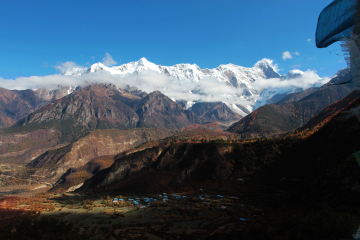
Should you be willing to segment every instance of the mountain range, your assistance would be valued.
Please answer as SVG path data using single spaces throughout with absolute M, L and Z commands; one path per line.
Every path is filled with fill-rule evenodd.
M 61 98 L 51 102 L 44 106 L 32 105 L 32 109 L 28 110 L 29 114 L 20 119 L 10 127 L 3 129 L 0 134 L 0 156 L 1 162 L 8 162 L 27 163 L 49 150 L 60 148 L 76 141 L 89 131 L 105 129 L 120 129 L 124 130 L 136 128 L 147 128 L 151 127 L 171 129 L 175 131 L 204 128 L 222 131 L 219 124 L 225 128 L 227 123 L 237 121 L 242 117 L 238 114 L 233 112 L 223 103 L 199 103 L 194 105 L 198 110 L 194 112 L 183 108 L 178 104 L 160 92 L 156 91 L 149 94 L 130 87 L 122 90 L 111 84 L 93 84 L 86 87 L 81 88 Z M 35 100 L 40 100 L 30 90 L 25 90 L 31 93 Z M 7 93 L 18 93 L 18 91 L 3 90 Z M 24 97 L 22 104 L 28 103 Z
M 96 84 L 85 87 L 51 103 L 21 119 L 5 132 L 18 132 L 31 131 L 42 128 L 54 128 L 61 132 L 61 142 L 70 142 L 75 140 L 85 133 L 92 130 L 113 128 L 120 129 L 126 129 L 138 127 L 163 127 L 176 130 L 194 123 L 201 123 L 201 120 L 192 112 L 188 110 L 184 110 L 180 105 L 159 92 L 153 92 L 149 94 L 137 91 L 130 92 L 125 90 L 121 91 L 115 86 L 111 84 Z
M 12 90 L 2 89 L 0 104 L 0 129 L 9 127 L 26 115 L 50 103 L 97 82 L 112 83 L 119 89 L 129 89 L 133 92 L 145 89 L 144 94 L 154 91 L 159 91 L 178 103 L 186 110 L 191 108 L 198 109 L 197 104 L 205 105 L 211 102 L 221 102 L 228 107 L 223 108 L 233 116 L 232 121 L 245 116 L 261 106 L 268 104 L 275 103 L 290 94 L 302 92 L 308 88 L 313 89 L 321 86 L 324 81 L 315 74 L 305 73 L 299 70 L 292 70 L 281 76 L 277 71 L 277 65 L 274 65 L 272 60 L 266 59 L 259 60 L 253 67 L 248 68 L 231 64 L 224 64 L 212 69 L 202 69 L 195 64 L 177 64 L 169 67 L 154 64 L 143 58 L 138 61 L 112 67 L 108 67 L 100 63 L 94 64 L 88 68 L 75 67 L 67 69 L 60 75 L 64 77 L 70 77 L 72 85 L 62 85 L 42 87 L 25 90 Z M 264 88 L 257 86 L 259 82 L 269 83 L 275 79 L 282 84 L 286 83 L 286 87 L 272 87 L 268 85 Z M 297 85 L 297 82 L 308 81 L 308 78 L 312 78 L 314 82 L 305 86 Z M 23 101 L 19 102 L 20 96 Z
M 223 64 L 216 68 L 210 69 L 202 69 L 195 64 L 177 64 L 173 66 L 165 66 L 157 65 L 149 61 L 145 58 L 142 58 L 138 61 L 132 62 L 116 66 L 108 67 L 101 63 L 97 63 L 87 68 L 77 67 L 68 68 L 60 74 L 64 76 L 74 76 L 78 77 L 73 80 L 75 86 L 67 86 L 70 91 L 83 84 L 83 81 L 93 81 L 93 78 L 97 78 L 100 82 L 104 82 L 106 78 L 117 86 L 122 85 L 129 85 L 134 86 L 143 91 L 160 91 L 174 100 L 184 102 L 184 107 L 187 109 L 197 102 L 214 102 L 220 101 L 226 104 L 234 111 L 243 116 L 247 115 L 255 109 L 267 103 L 275 95 L 279 98 L 293 92 L 298 92 L 310 87 L 319 87 L 323 84 L 323 80 L 313 72 L 310 77 L 302 71 L 298 70 L 292 70 L 284 75 L 278 74 L 277 65 L 271 60 L 265 58 L 259 61 L 252 67 L 244 67 L 231 64 Z M 256 84 L 260 79 L 277 79 L 283 83 L 289 82 L 291 86 L 283 87 L 262 87 Z M 301 85 L 292 80 L 297 79 L 300 83 L 305 78 L 311 78 L 310 84 Z M 165 77 L 165 80 L 159 81 Z

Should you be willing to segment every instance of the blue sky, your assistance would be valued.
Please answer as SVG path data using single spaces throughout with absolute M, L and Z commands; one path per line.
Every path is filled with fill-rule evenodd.
M 304 71 L 308 69 L 315 70 L 320 77 L 331 76 L 346 65 L 338 42 L 326 49 L 318 49 L 315 45 L 315 34 L 318 17 L 322 9 L 332 2 L 331 0 L 271 0 L 254 0 L 250 1 L 236 0 L 157 0 L 77 1 L 1 0 L 0 5 L 0 78 L 13 79 L 20 77 L 39 76 L 54 74 L 60 72 L 54 67 L 71 60 L 81 66 L 89 66 L 94 63 L 103 61 L 105 54 L 109 53 L 117 65 L 139 60 L 143 56 L 153 63 L 169 66 L 179 63 L 195 63 L 202 68 L 214 68 L 222 64 L 232 63 L 240 66 L 250 67 L 263 58 L 273 59 L 283 74 L 292 69 L 296 68 Z

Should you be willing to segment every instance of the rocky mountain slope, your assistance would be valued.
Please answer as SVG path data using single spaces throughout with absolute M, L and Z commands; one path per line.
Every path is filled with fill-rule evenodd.
M 97 84 L 85 87 L 51 103 L 48 105 L 30 114 L 5 131 L 7 133 L 13 133 L 36 130 L 40 128 L 52 128 L 61 132 L 61 142 L 70 142 L 75 140 L 84 133 L 96 129 L 107 129 L 111 128 L 122 129 L 126 129 L 138 127 L 164 127 L 174 129 L 180 129 L 185 126 L 195 123 L 201 123 L 200 119 L 190 111 L 182 109 L 178 104 L 159 92 L 155 92 L 148 94 L 141 92 L 120 91 L 115 85 Z
M 291 93 L 287 95 L 279 100 L 271 99 L 271 101 L 269 101 L 269 104 L 280 104 L 292 102 L 298 101 L 304 98 L 318 90 L 320 89 L 318 87 L 314 87 L 312 88 L 306 89 L 306 90 L 294 93 Z
M 316 115 L 309 120 L 305 125 L 298 129 L 302 130 L 318 126 L 318 125 L 322 125 L 329 121 L 341 111 L 342 111 L 347 107 L 357 100 L 360 96 L 360 91 L 356 90 L 340 100 L 333 103 L 328 106 L 321 111 Z
M 107 155 L 114 155 L 138 146 L 146 142 L 162 139 L 174 134 L 174 131 L 168 129 L 142 128 L 137 129 L 125 130 L 117 130 L 113 129 L 109 130 L 99 130 L 88 133 L 76 141 L 64 147 L 47 151 L 28 163 L 27 167 L 33 170 L 35 175 L 40 176 L 46 179 L 46 181 L 55 182 L 66 172 L 71 168 L 75 168 L 83 166 L 96 157 Z
M 61 132 L 55 129 L 38 129 L 33 131 L 20 133 L 0 133 L 0 163 L 27 163 L 46 151 L 54 148 L 58 148 L 64 146 L 61 142 L 60 144 Z
M 105 156 L 96 157 L 91 160 L 82 166 L 69 168 L 57 181 L 54 185 L 53 191 L 73 191 L 82 186 L 83 182 L 87 179 L 92 177 L 93 175 L 106 168 L 109 168 L 114 162 L 114 155 L 103 155 Z
M 17 120 L 38 109 L 48 103 L 49 101 L 41 98 L 36 95 L 33 91 L 29 90 L 20 90 L 22 91 L 14 90 L 8 90 L 0 87 L 0 128 L 4 128 L 9 127 L 14 124 Z
M 202 121 L 215 122 L 213 121 L 229 122 L 239 120 L 242 116 L 234 112 L 225 104 L 221 102 L 198 102 L 200 103 L 195 103 L 190 109 L 196 116 L 201 117 Z
M 344 68 L 346 69 L 339 70 L 331 79 L 328 83 L 324 84 L 321 88 L 319 87 L 313 87 L 299 92 L 291 93 L 287 95 L 283 98 L 273 103 L 280 104 L 297 101 L 303 99 L 316 91 L 320 89 L 323 89 L 329 86 L 336 85 L 343 85 L 351 79 L 350 73 L 350 69 L 348 68 Z M 353 89 L 350 84 L 345 85 L 352 89 Z M 344 88 L 340 88 L 341 91 Z
M 324 86 L 308 95 L 302 94 L 306 96 L 297 101 L 289 102 L 285 99 L 282 104 L 273 104 L 262 106 L 230 127 L 228 131 L 240 134 L 245 137 L 261 137 L 272 136 L 291 131 L 304 125 L 314 116 L 330 104 L 341 99 L 346 96 L 354 90 L 353 84 L 345 84 L 343 85 L 338 85 Z M 348 81 L 350 76 L 346 70 L 345 74 L 341 76 L 341 81 L 344 82 Z M 339 81 L 339 79 L 334 79 L 334 81 Z
M 56 109 L 62 109 L 67 108 L 66 113 L 75 114 L 71 112 L 70 108 L 75 108 L 66 106 L 68 101 L 75 102 L 79 102 L 78 95 L 83 95 L 80 101 L 84 101 L 88 98 L 95 101 L 103 101 L 106 94 L 111 94 L 111 101 L 119 101 L 118 106 L 123 103 L 141 115 L 145 118 L 148 114 L 144 114 L 140 108 L 149 107 L 149 105 L 155 101 L 155 97 L 149 97 L 140 102 L 148 94 L 133 87 L 128 86 L 122 89 L 117 88 L 113 85 L 107 84 L 103 90 L 96 89 L 95 85 L 89 86 L 84 89 L 78 87 L 73 89 L 58 85 L 58 89 L 52 90 L 46 89 L 26 90 L 22 91 L 1 89 L 0 94 L 0 99 L 2 99 L 2 104 L 0 104 L 0 128 L 5 128 L 9 127 L 15 123 L 20 119 L 46 105 L 57 100 L 57 104 Z M 202 102 L 195 105 L 194 109 L 197 109 L 196 115 L 206 122 L 219 121 L 223 123 L 230 121 L 239 120 L 241 116 L 233 111 L 222 102 L 219 108 L 220 101 L 218 104 Z M 170 117 L 178 110 L 182 111 L 177 104 L 171 103 L 170 105 L 171 100 L 167 98 L 165 102 L 168 106 L 178 108 L 175 112 L 167 113 Z M 135 121 L 139 121 L 132 111 L 124 109 L 119 109 L 126 114 L 133 113 L 129 118 L 135 117 Z M 198 124 L 200 123 L 190 111 L 184 112 Z M 63 97 L 73 93 L 74 96 L 69 100 L 59 100 Z M 208 111 L 211 116 L 210 118 L 204 116 L 204 111 Z M 124 127 L 129 127 L 132 123 L 123 123 Z M 100 107 L 98 103 L 97 108 L 106 111 L 105 107 Z M 171 128 L 179 128 L 184 126 L 168 126 Z M 166 124 L 163 123 L 158 126 L 165 127 Z M 55 113 L 49 113 L 52 117 L 56 115 Z M 92 92 L 90 97 L 89 91 L 90 87 Z M 88 124 L 90 119 L 84 120 Z M 141 121 L 140 125 L 143 126 L 145 124 Z M 116 117 L 114 112 L 112 118 Z M 41 117 L 45 119 L 46 115 Z M 64 120 L 65 117 L 59 117 Z M 188 121 L 184 118 L 182 121 Z M 168 123 L 173 120 L 167 120 Z M 201 113 L 198 111 L 202 108 Z M 157 123 L 148 123 L 153 124 L 157 125 Z M 124 118 L 123 114 L 120 118 Z M 59 107 L 59 102 L 62 103 Z M 142 104 L 145 106 L 138 106 Z M 218 111 L 221 109 L 222 113 Z
M 163 127 L 173 129 L 180 129 L 184 127 L 193 123 L 201 124 L 201 121 L 193 112 L 188 110 L 184 110 L 180 105 L 164 95 L 161 92 L 157 91 L 151 93 L 142 99 L 137 107 L 136 112 L 139 116 L 139 120 L 136 127 L 154 126 L 152 127 Z
M 230 191 L 234 194 L 241 191 L 237 179 L 246 177 L 279 159 L 282 153 L 294 144 L 298 139 L 287 138 L 277 139 L 268 139 L 256 141 L 240 141 L 235 137 L 223 138 L 223 136 L 218 136 L 210 141 L 203 139 L 200 141 L 186 141 L 182 140 L 162 142 L 155 146 L 148 146 L 130 150 L 117 155 L 114 164 L 107 169 L 103 169 L 89 179 L 85 181 L 83 185 L 79 190 L 87 192 L 92 191 L 102 194 L 107 194 L 120 192 L 135 193 L 185 192 L 197 190 L 203 188 L 210 189 L 216 189 L 223 192 Z
M 79 89 L 66 86 L 59 85 L 55 88 L 26 89 L 28 90 L 11 90 L 0 88 L 0 129 L 8 128 L 18 121 L 18 120 L 35 111 L 48 104 L 69 94 L 74 91 Z
M 82 87 L 78 86 L 74 86 L 76 87 L 61 85 L 57 85 L 54 89 L 54 87 L 30 89 L 32 91 L 33 91 L 36 96 L 40 99 L 47 102 L 52 102 L 65 96 L 71 93 L 80 89 Z
M 43 181 L 55 183 L 55 188 L 59 190 L 67 189 L 81 183 L 85 180 L 93 175 L 106 166 L 109 167 L 115 159 L 159 145 L 166 145 L 173 144 L 180 141 L 188 142 L 195 141 L 199 143 L 201 141 L 209 141 L 219 139 L 230 141 L 236 139 L 236 135 L 224 131 L 216 124 L 209 124 L 204 126 L 200 125 L 192 126 L 188 126 L 194 129 L 184 129 L 184 131 L 175 133 L 174 131 L 168 129 L 152 128 L 146 128 L 126 130 L 96 130 L 85 135 L 73 143 L 63 147 L 47 151 L 36 158 L 26 165 L 32 176 Z
M 41 128 L 53 128 L 59 130 L 61 133 L 62 142 L 76 140 L 82 134 L 91 130 L 107 128 L 124 128 L 135 127 L 139 118 L 132 108 L 120 101 L 114 101 L 113 99 L 120 95 L 120 92 L 115 89 L 111 86 L 105 85 L 93 85 L 82 89 L 66 96 L 30 114 L 16 123 L 8 132 L 27 131 L 35 130 Z

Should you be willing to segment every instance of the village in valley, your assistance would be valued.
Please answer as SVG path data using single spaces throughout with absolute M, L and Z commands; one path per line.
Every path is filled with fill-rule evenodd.
M 60 221 L 70 224 L 82 234 L 90 239 L 176 239 L 183 235 L 203 238 L 219 234 L 229 233 L 233 230 L 243 227 L 246 222 L 256 218 L 256 214 L 262 214 L 262 210 L 241 203 L 238 197 L 232 196 L 225 196 L 214 193 L 208 195 L 206 190 L 201 189 L 194 193 L 172 193 L 150 194 L 146 196 L 132 195 L 125 196 L 121 195 L 108 196 L 101 198 L 95 198 L 73 192 L 63 193 L 41 193 L 32 198 L 4 197 L 0 207 L 5 207 L 14 211 L 31 212 L 42 221 Z

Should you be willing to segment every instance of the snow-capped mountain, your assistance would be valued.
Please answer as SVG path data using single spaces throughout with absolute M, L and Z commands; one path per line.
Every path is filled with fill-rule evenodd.
M 101 63 L 96 63 L 88 68 L 81 68 L 77 67 L 72 69 L 68 69 L 60 74 L 65 75 L 74 75 L 79 76 L 100 71 L 107 71 L 110 73 L 124 76 L 131 75 L 138 75 L 140 72 L 148 70 L 172 76 L 179 80 L 185 80 L 193 82 L 196 82 L 206 77 L 214 77 L 223 82 L 228 82 L 233 86 L 239 88 L 245 84 L 247 87 L 251 88 L 254 81 L 260 78 L 272 78 L 281 77 L 281 75 L 277 72 L 272 60 L 267 59 L 263 59 L 255 64 L 253 68 L 248 68 L 231 64 L 223 64 L 216 68 L 212 69 L 202 69 L 195 64 L 177 64 L 173 66 L 165 66 L 157 65 L 148 61 L 146 58 L 142 58 L 138 61 L 132 62 L 118 66 L 108 67 Z
M 172 96 L 169 90 L 165 86 L 160 89 L 154 89 L 161 91 L 165 94 L 170 94 L 169 97 L 175 100 L 186 102 L 185 107 L 190 108 L 195 102 L 204 101 L 201 99 L 207 97 L 207 102 L 211 96 L 214 100 L 212 101 L 221 101 L 228 105 L 231 109 L 244 116 L 251 112 L 256 108 L 266 104 L 266 101 L 277 94 L 281 94 L 285 95 L 293 92 L 299 89 L 298 87 L 291 87 L 278 89 L 269 87 L 264 88 L 258 87 L 254 87 L 255 82 L 266 79 L 279 79 L 282 81 L 290 80 L 302 76 L 304 72 L 297 70 L 292 70 L 286 75 L 282 75 L 277 72 L 277 65 L 273 64 L 273 60 L 265 58 L 257 62 L 254 66 L 249 68 L 235 65 L 230 63 L 228 64 L 223 64 L 216 68 L 210 69 L 202 69 L 195 64 L 177 64 L 173 66 L 165 66 L 157 65 L 149 61 L 145 58 L 142 58 L 138 61 L 132 62 L 116 66 L 108 67 L 101 63 L 94 64 L 88 68 L 84 68 L 76 67 L 62 72 L 61 75 L 68 76 L 84 76 L 88 74 L 106 72 L 123 79 L 129 76 L 136 76 L 149 71 L 173 77 L 172 87 L 176 90 L 184 94 L 186 91 L 188 97 L 181 99 L 177 96 Z M 208 91 L 207 81 L 210 79 L 216 79 L 215 84 L 218 91 Z M 211 81 L 211 88 L 214 88 L 214 81 Z M 75 89 L 73 85 L 68 91 Z M 232 91 L 223 90 L 226 87 Z M 129 86 L 135 82 L 128 82 Z M 140 86 L 136 86 L 143 90 Z M 183 88 L 187 85 L 187 89 Z

